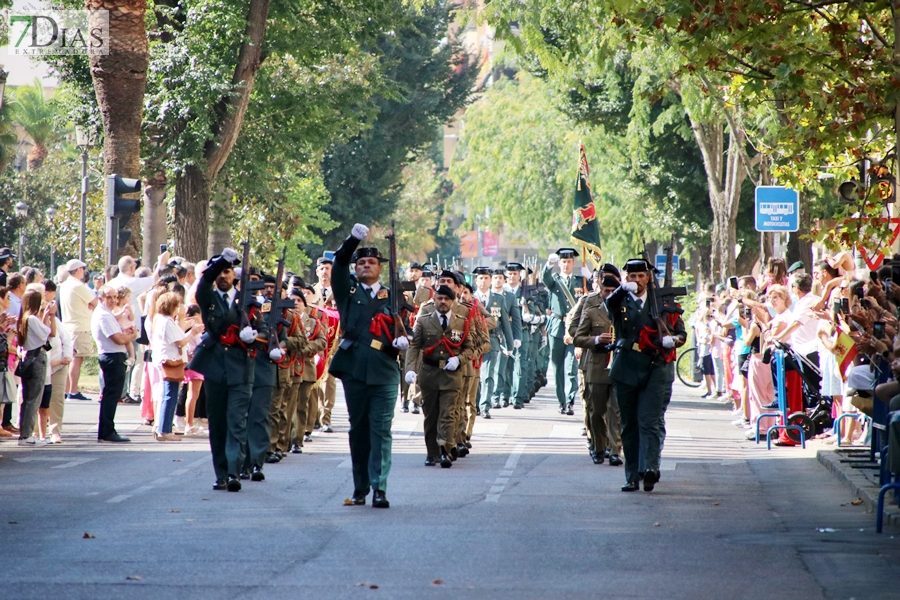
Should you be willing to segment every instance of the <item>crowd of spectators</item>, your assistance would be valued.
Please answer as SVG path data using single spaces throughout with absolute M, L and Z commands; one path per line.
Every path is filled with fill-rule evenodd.
M 178 433 L 201 434 L 203 407 L 197 404 L 203 377 L 188 370 L 182 378 L 186 383 L 166 381 L 162 364 L 167 361 L 186 361 L 198 343 L 203 330 L 196 305 L 188 304 L 196 278 L 194 264 L 162 252 L 152 270 L 128 255 L 104 271 L 88 275 L 85 263 L 74 258 L 59 268 L 54 278 L 46 278 L 37 268 L 25 267 L 14 270 L 17 258 L 9 248 L 0 248 L 0 406 L 2 414 L 0 438 L 17 438 L 20 447 L 63 443 L 63 424 L 66 401 L 90 401 L 80 388 L 85 359 L 96 358 L 99 369 L 100 405 L 98 424 L 98 442 L 128 442 L 115 429 L 116 406 L 121 403 L 140 404 L 144 424 L 154 426 L 154 438 L 160 441 L 175 441 L 176 411 Z
M 706 398 L 715 398 L 732 405 L 735 426 L 747 429 L 746 439 L 755 439 L 758 419 L 763 433 L 778 419 L 759 415 L 775 412 L 780 408 L 776 395 L 775 352 L 784 353 L 787 416 L 804 410 L 823 400 L 831 404 L 831 419 L 847 413 L 871 415 L 874 401 L 890 404 L 890 410 L 900 410 L 900 388 L 895 381 L 900 371 L 897 308 L 900 303 L 900 255 L 873 271 L 859 265 L 851 253 L 844 251 L 816 262 L 809 271 L 802 261 L 788 266 L 783 258 L 771 258 L 761 276 L 731 277 L 726 284 L 708 284 L 699 295 L 698 307 L 690 321 L 694 329 Z M 864 440 L 864 418 L 847 418 L 842 424 L 840 441 L 828 427 L 818 434 L 828 443 L 855 444 Z M 793 445 L 798 442 L 781 429 L 776 444 Z

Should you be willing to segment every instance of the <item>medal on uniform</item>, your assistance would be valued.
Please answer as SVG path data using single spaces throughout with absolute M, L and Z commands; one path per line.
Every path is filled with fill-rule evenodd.
M 490 310 L 492 317 L 499 318 L 502 316 L 502 312 L 500 307 L 491 307 Z
M 382 288 L 378 291 L 377 296 L 376 296 L 378 300 L 383 300 L 388 298 L 388 292 L 387 290 Z
M 451 330 L 450 335 L 450 339 L 452 343 L 460 343 L 462 339 L 462 331 L 458 330 Z

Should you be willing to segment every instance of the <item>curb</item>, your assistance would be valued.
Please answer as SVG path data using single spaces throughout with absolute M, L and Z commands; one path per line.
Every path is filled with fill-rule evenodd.
M 862 500 L 867 513 L 874 514 L 877 508 L 877 501 L 880 488 L 877 483 L 864 475 L 861 469 L 854 469 L 847 463 L 840 460 L 848 458 L 847 449 L 817 450 L 817 461 L 833 474 L 837 479 L 848 487 L 852 493 Z M 885 498 L 884 522 L 885 526 L 900 526 L 900 509 L 895 502 L 891 501 L 891 496 L 890 492 Z

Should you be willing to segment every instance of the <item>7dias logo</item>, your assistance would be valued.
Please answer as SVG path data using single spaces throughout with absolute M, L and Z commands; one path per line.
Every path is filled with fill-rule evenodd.
M 51 55 L 109 55 L 109 18 L 107 10 L 88 11 L 80 10 L 45 10 L 43 11 L 8 11 L 8 46 L 10 55 L 41 57 Z

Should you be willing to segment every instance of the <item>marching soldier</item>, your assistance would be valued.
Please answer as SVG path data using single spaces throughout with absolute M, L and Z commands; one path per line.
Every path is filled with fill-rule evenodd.
M 238 307 L 234 267 L 240 264 L 237 252 L 227 247 L 222 254 L 212 257 L 198 284 L 196 298 L 206 330 L 188 368 L 203 374 L 206 393 L 210 443 L 216 479 L 213 489 L 240 492 L 241 484 L 238 476 L 244 461 L 243 451 L 247 436 L 246 424 L 254 376 L 254 362 L 252 345 L 265 325 L 258 312 L 251 307 Z M 242 311 L 248 311 L 249 324 L 241 329 Z
M 336 393 L 336 379 L 326 371 L 328 366 L 326 363 L 324 376 L 319 380 L 313 390 L 311 398 L 316 402 L 319 419 L 314 419 L 315 423 L 320 423 L 321 428 L 324 433 L 332 433 L 331 422 L 331 415 L 335 401 Z M 333 262 L 330 258 L 323 256 L 318 258 L 316 272 L 318 280 L 313 289 L 319 297 L 319 302 L 315 305 L 320 308 L 333 307 L 331 281 Z
M 532 338 L 530 326 L 533 312 L 537 310 L 532 299 L 525 296 L 523 292 L 523 274 L 526 268 L 519 263 L 507 263 L 507 277 L 515 302 L 516 311 L 513 315 L 513 321 L 512 326 L 514 330 L 519 325 L 521 346 L 515 353 L 512 372 L 512 396 L 514 409 L 522 409 L 525 403 L 530 402 L 530 392 L 532 387 L 533 367 L 531 360 L 531 345 Z
M 513 378 L 516 356 L 520 354 L 520 350 L 522 343 L 522 330 L 521 309 L 516 295 L 507 283 L 507 269 L 494 269 L 492 280 L 492 291 L 502 290 L 507 301 L 507 309 L 509 313 L 509 320 L 514 340 L 512 348 L 507 348 L 507 353 L 501 353 L 498 381 L 498 385 L 495 395 L 494 408 L 508 407 L 514 399 L 513 392 L 514 382 Z
M 480 402 L 481 416 L 487 419 L 491 418 L 489 410 L 492 406 L 492 399 L 495 395 L 495 388 L 497 384 L 501 350 L 506 352 L 506 344 L 512 345 L 512 334 L 506 297 L 502 292 L 494 292 L 491 286 L 492 270 L 488 267 L 479 267 L 474 270 L 478 290 L 474 295 L 490 315 L 498 321 L 498 326 L 491 330 L 491 350 L 483 356 L 480 378 L 481 387 Z
M 340 314 L 343 337 L 329 371 L 342 381 L 350 422 L 349 438 L 354 484 L 354 493 L 348 504 L 364 505 L 370 488 L 374 490 L 372 506 L 378 508 L 389 508 L 386 491 L 391 462 L 391 426 L 400 378 L 397 350 L 406 350 L 410 344 L 405 336 L 393 337 L 393 321 L 389 308 L 389 291 L 378 282 L 384 260 L 377 248 L 358 248 L 360 242 L 368 236 L 368 227 L 357 223 L 335 254 L 332 285 L 335 302 Z M 352 263 L 355 277 L 351 277 L 349 269 Z
M 611 467 L 623 464 L 618 453 L 620 434 L 612 428 L 607 418 L 610 404 L 617 403 L 612 391 L 612 382 L 609 376 L 610 347 L 614 340 L 612 320 L 607 311 L 605 300 L 619 285 L 614 278 L 607 276 L 601 284 L 594 278 L 595 287 L 600 289 L 582 297 L 581 310 L 572 310 L 576 313 L 574 337 L 574 345 L 583 352 L 580 364 L 584 380 L 585 420 L 589 438 L 589 451 L 594 464 L 602 464 L 609 448 L 614 448 L 609 457 Z M 598 278 L 600 272 L 594 272 Z M 619 425 L 616 418 L 615 427 Z
M 452 466 L 452 454 L 458 451 L 455 442 L 457 423 L 456 415 L 463 382 L 462 364 L 472 358 L 473 350 L 467 311 L 455 312 L 451 310 L 456 300 L 455 291 L 446 285 L 440 285 L 433 298 L 435 310 L 417 319 L 407 357 L 405 379 L 410 383 L 417 381 L 420 373 L 424 418 L 424 430 L 427 453 L 425 466 L 433 466 L 438 455 L 441 466 L 446 469 Z
M 659 319 L 654 322 L 649 304 L 650 296 L 648 286 L 653 285 L 650 265 L 644 259 L 631 259 L 625 265 L 627 280 L 606 299 L 607 308 L 614 321 L 616 341 L 616 349 L 610 372 L 619 406 L 622 423 L 622 440 L 625 459 L 626 484 L 621 488 L 623 492 L 637 491 L 642 478 L 644 491 L 652 491 L 659 480 L 660 453 L 665 436 L 664 417 L 672 393 L 676 348 L 685 343 L 686 333 L 678 307 L 660 307 Z
M 291 453 L 300 454 L 305 442 L 310 441 L 310 437 L 318 411 L 318 394 L 323 388 L 317 383 L 316 356 L 326 348 L 326 339 L 327 323 L 322 323 L 320 308 L 308 306 L 301 290 L 299 295 L 295 295 L 295 310 L 299 318 L 299 326 L 294 329 L 287 341 L 287 348 L 297 359 L 294 364 L 293 373 L 296 386 L 296 396 L 293 402 L 295 410 L 288 414 L 288 430 L 293 432 L 291 439 Z
M 478 335 L 473 337 L 475 352 L 472 361 L 464 366 L 463 377 L 464 381 L 463 400 L 464 404 L 461 419 L 460 427 L 461 435 L 459 439 L 467 450 L 472 448 L 471 439 L 475 421 L 478 411 L 478 399 L 483 357 L 491 351 L 491 331 L 497 327 L 498 320 L 490 314 L 473 294 L 471 285 L 464 283 L 459 286 L 461 294 L 461 303 L 469 307 L 471 320 L 473 324 L 472 331 Z
M 574 345 L 566 343 L 565 316 L 576 305 L 576 291 L 579 287 L 573 274 L 575 259 L 579 254 L 572 248 L 561 248 L 555 253 L 549 255 L 548 260 L 542 271 L 542 280 L 550 295 L 550 315 L 548 319 L 547 332 L 549 340 L 550 362 L 554 365 L 555 383 L 560 414 L 574 415 L 573 409 L 575 396 L 578 386 L 576 361 L 574 355 Z M 553 273 L 552 268 L 559 264 L 559 273 Z

